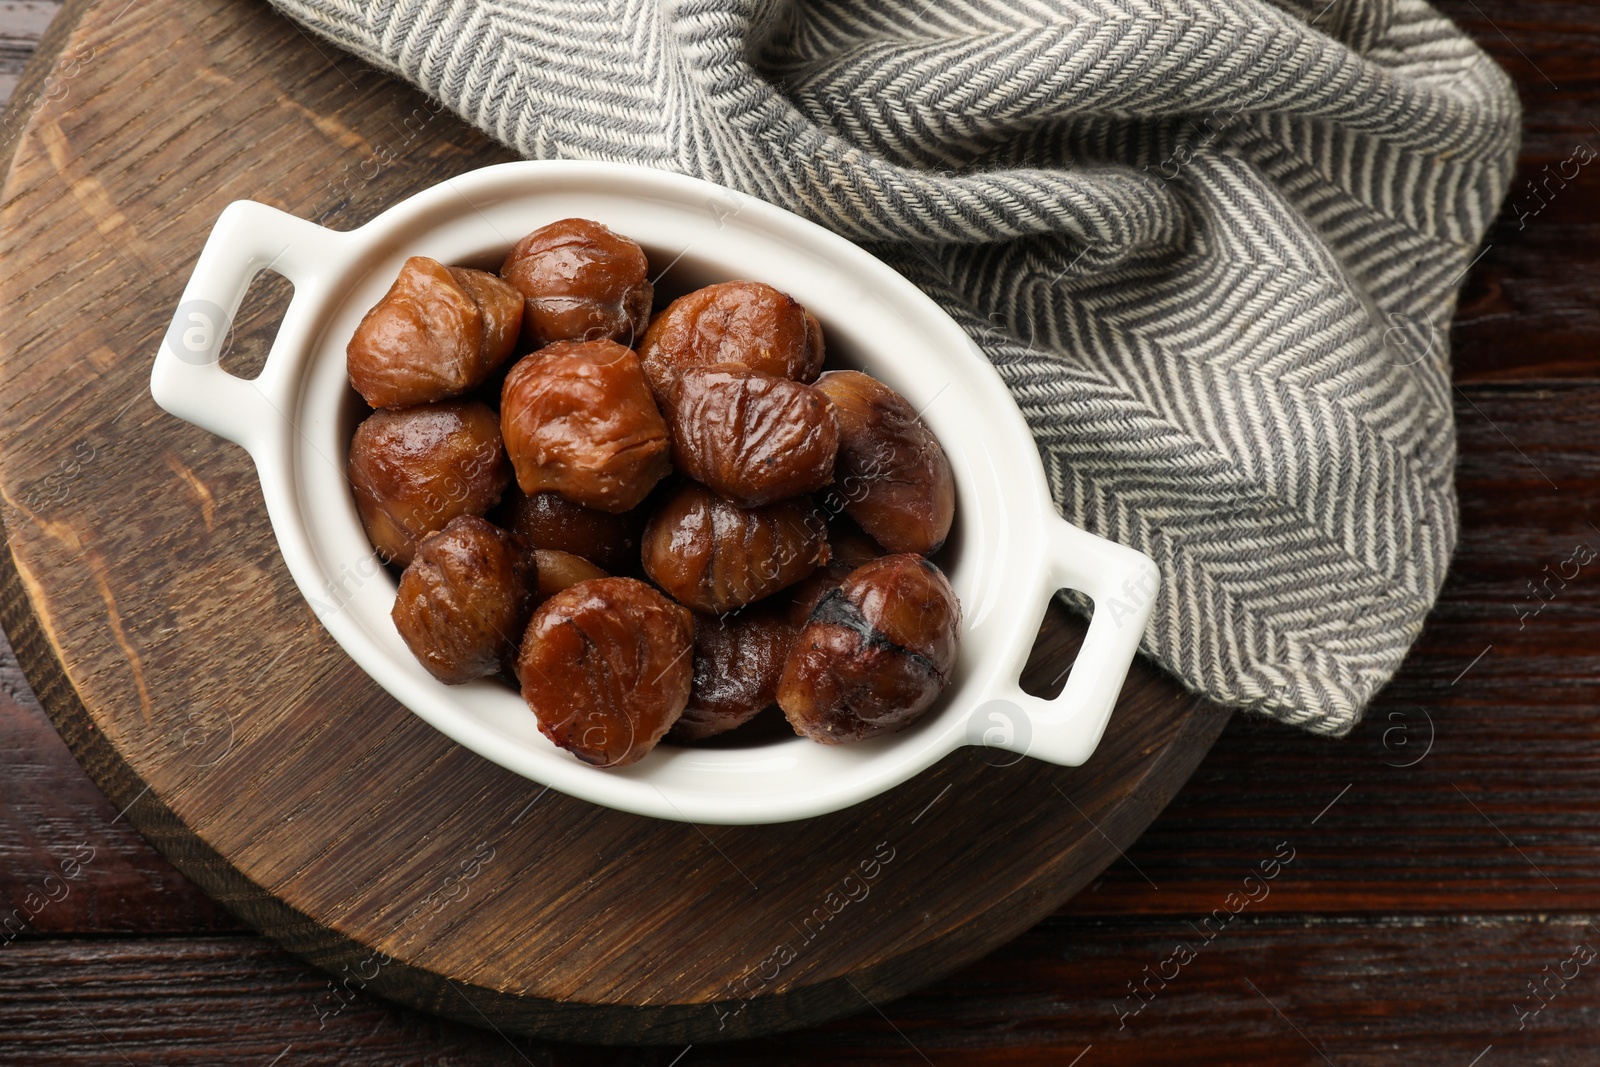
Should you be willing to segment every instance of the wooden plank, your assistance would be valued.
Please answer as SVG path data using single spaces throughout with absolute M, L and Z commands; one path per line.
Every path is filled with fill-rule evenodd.
M 1271 910 L 1330 912 L 1600 909 L 1600 734 L 1600 555 L 1587 565 L 1567 564 L 1580 544 L 1600 554 L 1600 462 L 1591 445 L 1600 438 L 1600 385 L 1554 388 L 1474 386 L 1460 394 L 1462 540 L 1438 606 L 1403 669 L 1351 736 L 1341 743 L 1322 742 L 1261 721 L 1235 720 L 1185 790 L 1127 855 L 1162 891 L 1156 892 L 1135 869 L 1119 862 L 1068 907 L 1075 913 L 1187 912 L 1222 888 L 1270 836 L 1292 833 L 1304 844 L 1306 864 L 1272 894 Z M 1348 786 L 1337 806 L 1310 824 Z
M 1049 920 L 981 962 L 900 1001 L 861 1005 L 851 1018 L 780 1038 L 622 1050 L 544 1044 L 422 1016 L 386 1003 L 353 986 L 336 996 L 327 979 L 257 938 L 54 940 L 14 945 L 0 956 L 0 1017 L 7 1019 L 6 1062 L 15 1066 L 71 1062 L 82 1067 L 189 1063 L 390 1065 L 401 1062 L 456 1067 L 527 1062 L 545 1067 L 761 1065 L 827 1063 L 836 1066 L 1046 1064 L 1056 1067 L 1237 1067 L 1241 1064 L 1388 1067 L 1394 1063 L 1591 1065 L 1600 1008 L 1600 958 L 1580 966 L 1580 944 L 1600 953 L 1596 916 L 1340 920 L 1259 919 L 1247 909 L 1225 920 L 1212 918 L 1210 941 L 1180 920 Z M 1528 991 L 1530 981 L 1547 983 L 1544 1008 Z
M 27 706 L 0 693 L 0 944 L 15 937 L 57 933 L 142 934 L 242 930 L 242 926 L 155 852 L 85 774 L 40 708 Z
M 1458 383 L 1501 380 L 1594 380 L 1600 373 L 1600 302 L 1595 301 L 1594 250 L 1600 242 L 1600 154 L 1585 165 L 1577 161 L 1600 151 L 1600 83 L 1594 59 L 1600 52 L 1600 4 L 1590 0 L 1441 0 L 1435 5 L 1464 28 L 1515 79 L 1524 109 L 1523 151 L 1505 210 L 1486 238 L 1487 252 L 1468 277 L 1450 331 L 1453 362 Z

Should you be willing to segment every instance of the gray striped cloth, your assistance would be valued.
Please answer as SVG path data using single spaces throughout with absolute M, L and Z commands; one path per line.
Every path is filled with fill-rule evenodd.
M 1344 735 L 1401 662 L 1437 595 L 1456 541 L 1455 440 L 1445 337 L 1460 281 L 1512 177 L 1521 113 L 1509 79 L 1447 19 L 1417 0 L 516 0 L 272 0 L 293 19 L 429 93 L 526 157 L 620 160 L 697 175 L 789 208 L 870 247 L 940 302 L 983 346 L 1029 419 L 1062 512 L 1080 526 L 1148 552 L 1165 577 L 1143 648 L 1197 693 L 1329 735 Z

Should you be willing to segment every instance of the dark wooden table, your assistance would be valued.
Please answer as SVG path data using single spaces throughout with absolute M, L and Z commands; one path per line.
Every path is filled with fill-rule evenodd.
M 592 1049 L 517 1041 L 359 997 L 330 1016 L 328 978 L 239 926 L 132 831 L 74 762 L 4 654 L 0 661 L 0 816 L 0 922 L 17 907 L 33 914 L 19 932 L 0 928 L 0 1064 L 499 1064 L 920 1063 L 1177 1064 L 1596 1064 L 1600 1058 L 1600 761 L 1600 405 L 1600 170 L 1592 167 L 1538 199 L 1525 184 L 1586 146 L 1600 152 L 1600 2 L 1450 0 L 1441 4 L 1516 77 L 1528 115 L 1522 166 L 1509 209 L 1469 277 L 1453 332 L 1460 437 L 1461 546 L 1438 608 L 1404 669 L 1348 739 L 1331 743 L 1259 720 L 1236 718 L 1183 793 L 1120 862 L 1060 912 L 999 952 L 907 998 L 815 1030 L 738 1044 L 634 1050 Z M 0 2 L 0 93 L 6 92 L 53 5 Z M 1269 890 L 1209 940 L 1197 929 L 1264 860 L 1282 862 Z

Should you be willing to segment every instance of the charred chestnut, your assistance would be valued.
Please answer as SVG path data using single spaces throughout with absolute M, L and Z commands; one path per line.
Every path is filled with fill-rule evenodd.
M 698 484 L 686 482 L 669 498 L 645 528 L 642 558 L 646 574 L 672 597 L 698 611 L 719 614 L 766 597 L 801 580 L 827 559 L 826 527 L 804 498 L 791 499 L 753 509 L 744 509 Z
M 775 702 L 778 684 L 789 650 L 799 630 L 778 606 L 757 603 L 733 614 L 721 616 L 700 615 L 696 618 L 693 681 L 690 702 L 669 735 L 675 739 L 696 740 L 726 732 L 741 725 Z
M 956 659 L 960 620 L 960 606 L 943 573 L 923 557 L 907 553 L 882 557 L 855 570 L 839 588 L 821 598 L 788 655 L 778 690 L 778 703 L 797 733 L 830 745 L 901 730 L 919 719 L 947 684 Z
M 644 379 L 637 356 L 629 349 L 608 340 L 584 342 L 558 342 L 520 360 L 507 376 L 501 400 L 501 429 L 519 487 L 527 494 L 553 490 L 577 503 L 605 512 L 620 513 L 637 506 L 670 468 L 668 431 Z
M 675 300 L 652 321 L 639 346 L 646 372 L 658 396 L 664 396 L 670 380 L 687 367 L 735 362 L 775 376 L 805 382 L 813 381 L 822 368 L 824 348 L 821 328 L 814 316 L 785 293 L 757 281 L 732 281 L 708 286 Z
M 347 370 L 351 384 L 374 408 L 400 408 L 459 396 L 485 381 L 511 354 L 521 328 L 523 305 L 521 294 L 492 274 L 468 268 L 449 267 L 428 257 L 410 257 L 386 295 L 362 319 L 347 346 Z
M 586 763 L 604 768 L 632 764 L 650 751 L 678 719 L 691 694 L 694 621 L 691 613 L 641 581 L 625 578 L 603 578 L 582 582 L 552 596 L 532 614 L 515 667 L 522 693 L 547 738 Z
M 398 631 L 415 656 L 434 677 L 447 684 L 460 684 L 495 673 L 503 660 L 514 652 L 532 608 L 531 582 L 533 562 L 513 536 L 481 518 L 465 515 L 452 519 L 444 528 L 423 538 L 401 578 L 391 616 Z
M 460 515 L 481 516 L 499 500 L 512 475 L 502 444 L 498 419 L 487 406 L 476 402 L 448 401 L 414 408 L 376 411 L 359 425 L 352 439 L 346 468 L 359 512 L 372 544 L 383 559 L 403 566 L 411 561 L 416 542 Z
M 532 547 L 557 550 L 583 557 L 613 574 L 637 570 L 642 529 L 647 516 L 638 509 L 620 514 L 599 511 L 576 503 L 554 492 L 525 494 L 515 485 L 507 491 L 498 513 L 500 522 Z
M 840 437 L 834 494 L 842 499 L 844 510 L 878 543 L 891 552 L 933 553 L 944 543 L 953 521 L 955 497 L 953 477 L 949 461 L 937 439 L 902 396 L 870 376 L 856 371 L 830 371 L 819 378 L 814 387 L 833 401 Z
M 683 369 L 670 386 L 665 411 L 671 435 L 673 462 L 680 470 L 742 506 L 753 507 L 820 489 L 832 481 L 839 436 L 829 400 L 812 387 L 734 363 Z
M 637 243 L 591 220 L 571 218 L 551 223 L 527 235 L 514 246 L 499 271 L 502 278 L 520 292 L 525 300 L 521 331 L 526 345 L 535 348 L 557 341 L 609 339 L 631 346 L 645 330 L 654 295 L 645 254 Z

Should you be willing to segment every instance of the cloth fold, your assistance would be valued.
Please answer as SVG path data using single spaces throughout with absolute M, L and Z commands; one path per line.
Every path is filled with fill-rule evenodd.
M 1513 174 L 1521 115 L 1510 80 L 1458 29 L 1421 0 L 882 0 L 859 6 L 846 0 L 271 0 L 294 20 L 418 86 L 526 157 L 618 160 L 689 173 L 787 207 L 870 247 L 946 307 L 989 355 L 1033 428 L 1055 496 L 1070 521 L 1151 554 L 1165 578 L 1142 647 L 1194 691 L 1328 735 L 1344 735 L 1399 665 L 1439 592 L 1456 540 L 1455 443 L 1446 337 L 1458 286 Z

